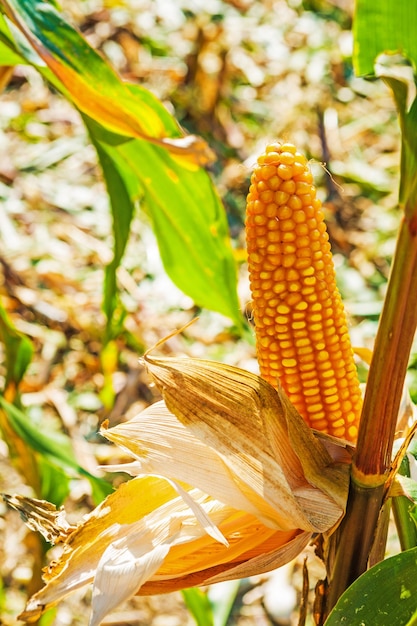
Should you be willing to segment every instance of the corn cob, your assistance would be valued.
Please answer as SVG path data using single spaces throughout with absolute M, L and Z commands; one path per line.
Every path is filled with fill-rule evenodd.
M 290 143 L 273 143 L 266 148 L 253 172 L 247 202 L 246 231 L 249 269 L 258 356 L 261 376 L 276 388 L 280 384 L 306 422 L 313 428 L 350 441 L 356 441 L 361 405 L 361 394 L 342 301 L 335 282 L 335 273 L 323 214 L 306 158 Z

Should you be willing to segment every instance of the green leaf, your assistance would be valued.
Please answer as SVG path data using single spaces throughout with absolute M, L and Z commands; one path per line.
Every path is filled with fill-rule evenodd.
M 2 40 L 1 33 L 0 34 L 0 66 L 14 66 L 19 64 L 24 63 L 24 59 L 7 46 Z
M 88 117 L 84 119 L 95 145 L 98 149 L 109 189 L 114 188 L 111 193 L 115 241 L 119 240 L 119 252 L 115 252 L 113 266 L 107 270 L 108 281 L 106 295 L 108 312 L 114 307 L 115 274 L 116 262 L 126 244 L 128 220 L 139 198 L 141 207 L 145 210 L 151 221 L 166 272 L 177 286 L 199 306 L 219 312 L 232 319 L 241 330 L 243 323 L 236 288 L 237 283 L 236 266 L 231 248 L 225 211 L 208 175 L 204 169 L 191 170 L 162 148 L 137 139 L 128 141 L 103 129 Z M 116 189 L 124 184 L 125 190 L 118 197 Z M 124 220 L 124 226 L 119 225 L 120 219 Z
M 12 382 L 17 388 L 32 358 L 33 352 L 33 348 L 30 340 L 16 329 L 10 320 L 4 308 L 0 305 L 0 340 L 4 345 L 6 373 L 6 380 L 5 389 Z
M 401 626 L 416 624 L 417 608 L 417 548 L 413 548 L 377 564 L 357 579 L 341 597 L 325 622 L 325 626 L 340 626 L 344 624 L 348 626 Z
M 374 66 L 376 58 L 383 53 L 399 53 L 410 60 L 415 68 L 417 67 L 417 39 L 416 35 L 417 13 L 417 3 L 409 0 L 369 0 L 357 0 L 354 23 L 354 49 L 353 60 L 355 71 L 358 75 L 374 75 Z
M 211 605 L 206 593 L 197 588 L 191 588 L 189 589 L 182 590 L 182 593 L 186 606 L 196 622 L 197 626 L 214 626 L 212 611 Z
M 360 75 L 376 76 L 375 63 L 379 55 L 398 53 L 410 61 L 414 69 L 414 73 L 416 77 L 417 65 L 417 3 L 406 0 L 378 0 L 357 0 L 354 24 L 354 51 L 353 60 L 356 73 Z M 401 163 L 401 176 L 399 196 L 400 203 L 404 208 L 406 216 L 413 220 L 417 199 L 417 180 L 415 174 L 417 167 L 417 99 L 415 99 L 408 111 L 408 84 L 404 81 L 389 75 L 387 71 L 381 71 L 377 74 L 389 85 L 393 93 L 397 108 L 402 132 Z
M 391 89 L 396 103 L 402 135 L 401 156 L 401 174 L 399 196 L 400 203 L 404 206 L 406 215 L 411 217 L 415 209 L 415 202 L 417 198 L 417 182 L 415 174 L 417 170 L 417 97 L 413 102 L 409 110 L 407 110 L 408 89 L 408 85 L 403 81 L 390 76 L 380 76 Z
M 175 120 L 171 117 L 171 132 L 166 134 L 165 118 L 170 115 L 165 111 L 163 118 L 152 104 L 154 97 L 148 93 L 148 99 L 152 102 L 147 102 L 145 97 L 138 99 L 110 66 L 88 43 L 79 32 L 66 22 L 61 14 L 50 3 L 40 0 L 0 0 L 0 6 L 3 6 L 11 25 L 20 31 L 48 68 L 46 75 L 53 83 L 63 93 L 84 113 L 88 115 L 110 130 L 128 137 L 137 137 L 151 142 L 182 158 L 191 167 L 197 168 L 213 161 L 213 153 L 202 139 L 191 136 L 186 137 Z M 33 62 L 33 58 L 19 45 L 22 53 L 29 62 Z M 16 31 L 16 40 L 21 36 Z M 44 73 L 43 68 L 39 67 L 40 71 Z
M 206 172 L 202 169 L 193 172 L 183 168 L 160 148 L 135 140 L 119 148 L 131 166 L 134 173 L 143 182 L 144 196 L 142 205 L 148 213 L 157 239 L 162 260 L 166 271 L 175 284 L 194 300 L 197 305 L 222 313 L 241 325 L 241 320 L 236 290 L 236 269 L 230 245 L 224 209 Z
M 80 466 L 75 457 L 72 448 L 70 439 L 62 433 L 46 430 L 41 428 L 37 425 L 33 424 L 25 414 L 15 406 L 7 402 L 4 398 L 0 396 L 0 405 L 6 413 L 13 429 L 26 444 L 32 449 L 40 454 L 52 463 L 65 470 L 71 469 L 81 476 L 86 477 L 90 482 L 93 488 L 93 492 L 97 495 L 101 494 L 106 495 L 112 491 L 112 487 L 105 481 L 92 475 L 86 470 Z
M 114 149 L 112 157 L 102 148 L 100 143 L 92 135 L 92 139 L 98 155 L 105 179 L 111 207 L 113 220 L 114 252 L 112 261 L 107 266 L 105 272 L 103 307 L 107 320 L 107 342 L 118 332 L 112 330 L 115 311 L 120 305 L 118 294 L 116 273 L 121 261 L 129 238 L 131 222 L 135 206 L 134 197 L 135 193 L 129 189 L 132 177 L 121 159 L 117 159 L 117 154 Z M 122 311 L 119 318 L 123 317 Z
M 199 305 L 219 312 L 231 318 L 241 329 L 243 324 L 236 289 L 236 268 L 230 244 L 224 209 L 208 175 L 200 165 L 211 158 L 206 144 L 198 138 L 184 137 L 176 121 L 153 95 L 141 87 L 124 84 L 102 57 L 95 52 L 75 29 L 68 25 L 52 5 L 38 0 L 0 0 L 8 15 L 48 67 L 37 68 L 81 110 L 100 158 L 112 205 L 115 245 L 114 258 L 106 272 L 104 307 L 108 321 L 108 335 L 111 336 L 111 321 L 119 305 L 117 297 L 116 271 L 124 252 L 134 207 L 141 194 L 143 207 L 148 214 L 155 231 L 165 269 L 175 284 Z M 141 138 L 128 141 L 129 137 Z
M 70 491 L 70 478 L 64 469 L 58 466 L 45 456 L 38 456 L 38 462 L 41 479 L 41 491 L 40 495 L 41 499 L 51 502 L 58 507 L 62 505 Z
M 211 585 L 208 591 L 208 596 L 212 609 L 214 626 L 226 626 L 240 587 L 241 580 L 236 580 L 226 581 L 213 585 Z

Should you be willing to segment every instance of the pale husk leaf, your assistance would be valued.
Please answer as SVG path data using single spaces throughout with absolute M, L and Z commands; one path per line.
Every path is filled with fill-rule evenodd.
M 105 499 L 69 536 L 65 542 L 64 551 L 60 559 L 51 563 L 44 575 L 46 586 L 31 598 L 21 617 L 22 620 L 29 620 L 41 615 L 45 606 L 55 603 L 72 591 L 93 581 L 97 567 L 103 553 L 110 544 L 123 535 L 122 529 L 126 530 L 139 520 L 154 513 L 163 515 L 166 508 L 170 509 L 171 505 L 185 507 L 190 516 L 189 509 L 173 488 L 166 480 L 155 477 L 138 477 L 122 485 Z M 200 525 L 201 533 L 205 532 Z
M 90 515 L 68 539 L 66 550 L 61 560 L 50 568 L 47 577 L 47 585 L 31 599 L 20 619 L 30 621 L 37 619 L 45 609 L 56 603 L 73 590 L 95 580 L 92 625 L 98 624 L 105 614 L 142 587 L 140 593 L 155 593 L 152 589 L 153 581 L 163 581 L 166 592 L 172 587 L 192 584 L 196 577 L 202 579 L 242 566 L 247 561 L 249 565 L 246 571 L 256 573 L 275 565 L 257 560 L 263 554 L 274 553 L 274 564 L 282 551 L 280 562 L 287 561 L 293 553 L 288 547 L 300 533 L 307 541 L 309 534 L 296 530 L 281 532 L 263 526 L 256 517 L 224 505 L 196 489 L 188 493 L 204 510 L 228 541 L 228 547 L 209 536 L 181 497 L 166 499 L 169 491 L 165 480 L 136 478 L 121 487 Z M 153 488 L 151 498 L 162 503 L 159 507 L 141 506 L 141 488 Z M 150 508 L 151 512 L 141 517 Z M 158 494 L 160 488 L 164 493 Z
M 253 492 L 251 498 L 247 497 L 239 487 L 236 478 L 216 450 L 207 445 L 194 434 L 193 430 L 183 425 L 176 416 L 167 409 L 166 404 L 162 401 L 150 406 L 132 419 L 113 428 L 101 431 L 104 436 L 136 457 L 137 463 L 106 467 L 112 471 L 126 471 L 132 475 L 145 474 L 153 474 L 160 475 L 195 486 L 221 501 L 237 509 L 246 511 L 255 515 L 265 524 L 274 528 L 287 528 L 287 522 L 281 520 L 276 510 Z
M 156 358 L 146 355 L 146 361 L 149 369 L 162 393 L 168 408 L 200 441 L 204 441 L 221 457 L 246 497 L 262 511 L 262 501 L 252 497 L 254 493 L 275 510 L 277 519 L 285 521 L 290 527 L 317 532 L 323 532 L 334 526 L 342 516 L 347 496 L 349 465 L 335 465 L 324 445 L 316 439 L 283 392 L 277 391 L 259 376 L 229 365 L 198 359 Z M 300 489 L 301 500 L 295 496 Z M 321 496 L 313 492 L 318 488 Z
M 125 600 L 129 599 L 141 586 L 148 579 L 159 569 L 170 549 L 170 544 L 162 544 L 154 547 L 150 545 L 148 550 L 144 555 L 140 549 L 138 557 L 135 553 L 135 546 L 117 545 L 121 542 L 114 542 L 105 551 L 99 563 L 94 582 L 92 601 L 92 611 L 89 626 L 99 626 L 103 618 Z

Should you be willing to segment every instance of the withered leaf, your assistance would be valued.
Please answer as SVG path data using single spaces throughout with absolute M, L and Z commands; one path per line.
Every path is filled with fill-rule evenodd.
M 51 503 L 44 500 L 40 500 L 18 495 L 12 495 L 2 494 L 2 497 L 9 506 L 19 512 L 24 522 L 31 530 L 40 532 L 45 539 L 50 543 L 55 544 L 66 541 L 69 535 L 74 531 L 76 527 L 71 525 L 67 522 L 65 512 L 63 508 L 58 509 Z

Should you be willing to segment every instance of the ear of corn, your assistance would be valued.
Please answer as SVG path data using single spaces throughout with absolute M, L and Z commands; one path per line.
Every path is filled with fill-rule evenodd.
M 342 300 L 335 283 L 335 273 L 323 214 L 306 158 L 290 143 L 273 143 L 259 159 L 252 175 L 247 204 L 246 230 L 249 268 L 260 375 L 275 387 L 280 383 L 294 405 L 312 428 L 352 441 L 356 440 L 361 404 L 361 395 Z

